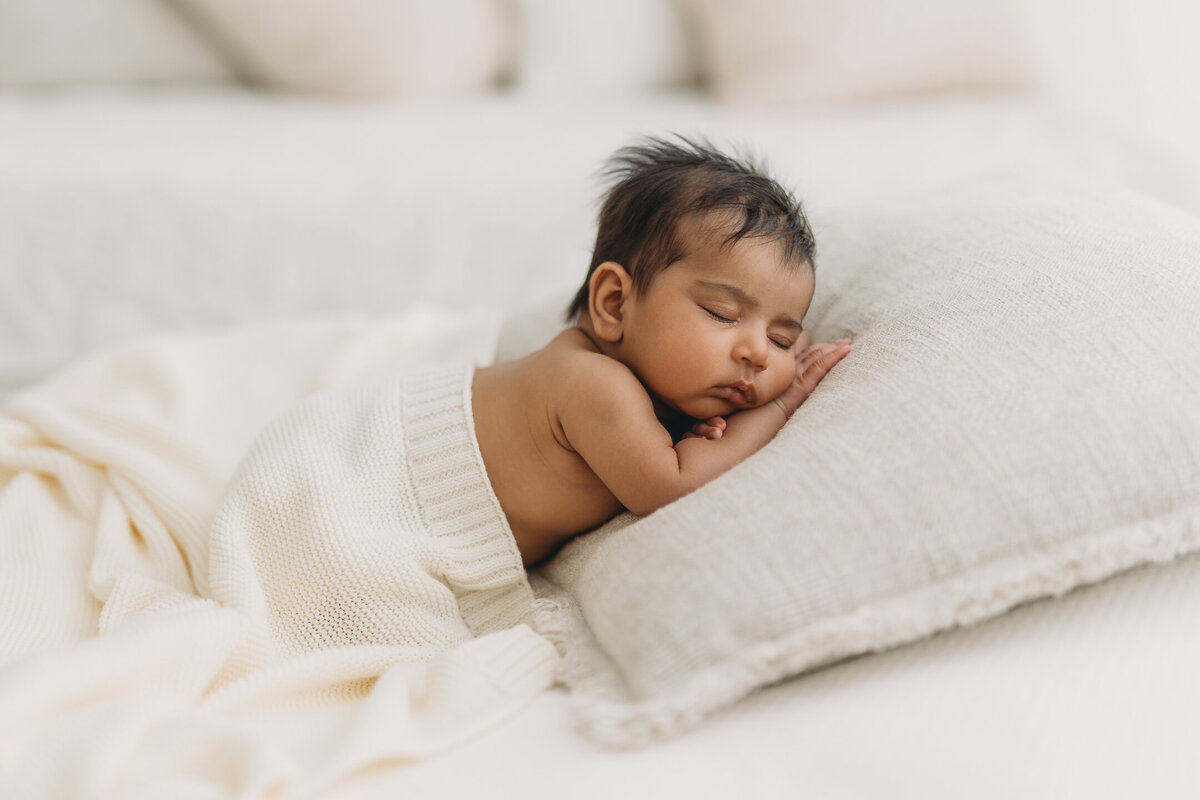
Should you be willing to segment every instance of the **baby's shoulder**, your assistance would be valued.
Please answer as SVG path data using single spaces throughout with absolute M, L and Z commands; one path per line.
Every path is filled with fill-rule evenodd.
M 589 344 L 585 336 L 577 331 L 563 333 L 546 348 L 547 357 L 544 362 L 544 366 L 552 383 L 560 393 L 571 393 L 581 390 L 587 391 L 596 386 L 630 383 L 640 385 L 634 373 L 622 362 L 597 350 Z
M 586 343 L 574 343 L 567 339 L 546 362 L 547 372 L 545 378 L 552 411 L 559 423 L 573 419 L 577 422 L 625 418 L 632 414 L 653 415 L 651 399 L 633 371 L 621 361 L 598 351 Z

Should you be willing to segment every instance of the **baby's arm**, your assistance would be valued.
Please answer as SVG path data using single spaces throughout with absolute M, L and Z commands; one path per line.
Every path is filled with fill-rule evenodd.
M 716 430 L 708 436 L 686 437 L 675 445 L 681 464 L 703 473 L 719 474 L 766 444 L 807 398 L 825 376 L 850 350 L 850 340 L 839 340 L 807 347 L 798 356 L 796 378 L 781 396 L 762 406 L 732 414 L 725 421 L 723 426 L 712 425 L 713 419 L 698 424 L 694 432 L 701 426 L 708 426 Z
M 808 345 L 807 333 L 802 333 L 802 339 L 797 343 L 802 345 L 797 354 L 797 376 L 784 396 L 775 400 L 785 412 L 788 418 L 804 401 L 833 366 L 850 352 L 851 340 L 841 339 L 815 345 Z M 696 422 L 684 438 L 720 439 L 728 426 L 727 419 L 719 416 Z
M 649 396 L 630 370 L 614 361 L 584 369 L 570 382 L 558 416 L 565 439 L 628 510 L 639 515 L 648 514 L 706 483 L 766 445 L 837 361 L 849 351 L 847 346 L 829 344 L 798 365 L 796 378 L 782 396 L 762 406 L 731 416 L 720 439 L 687 438 L 676 444 L 656 418 Z

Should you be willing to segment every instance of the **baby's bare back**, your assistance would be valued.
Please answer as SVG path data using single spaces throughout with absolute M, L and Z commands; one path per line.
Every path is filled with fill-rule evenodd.
M 544 348 L 518 361 L 477 369 L 473 382 L 472 403 L 477 437 L 489 479 L 511 527 L 526 565 L 534 563 L 555 551 L 562 542 L 576 534 L 599 526 L 622 509 L 619 501 L 567 442 L 558 419 L 563 389 L 580 360 L 596 352 L 582 333 L 574 329 L 563 332 Z

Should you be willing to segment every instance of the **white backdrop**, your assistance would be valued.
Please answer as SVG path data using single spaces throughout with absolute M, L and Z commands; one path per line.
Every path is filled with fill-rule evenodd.
M 1200 49 L 1195 46 L 1196 31 L 1200 30 L 1200 4 L 1192 0 L 1022 0 L 1032 25 L 1048 95 L 1061 104 L 1099 113 L 1200 165 L 1200 58 Z

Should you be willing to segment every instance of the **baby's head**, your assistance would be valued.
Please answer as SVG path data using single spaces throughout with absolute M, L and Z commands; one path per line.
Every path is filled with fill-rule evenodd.
M 567 310 L 568 321 L 575 321 L 588 310 L 589 279 L 603 262 L 620 263 L 632 277 L 636 291 L 646 291 L 657 274 L 685 255 L 686 242 L 681 241 L 680 223 L 687 217 L 715 216 L 725 223 L 729 245 L 747 237 L 780 243 L 785 261 L 812 269 L 815 256 L 815 239 L 800 203 L 756 164 L 724 154 L 709 145 L 680 138 L 677 143 L 651 137 L 644 144 L 623 148 L 612 157 L 603 173 L 613 181 L 600 210 L 597 236 L 588 274 Z
M 705 418 L 768 403 L 791 383 L 802 319 L 812 298 L 815 239 L 799 202 L 753 163 L 725 155 L 707 144 L 653 139 L 617 152 L 606 171 L 615 180 L 602 205 L 595 247 L 587 278 L 566 312 L 606 352 L 632 368 L 653 396 L 669 408 L 693 418 Z

